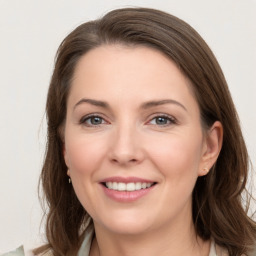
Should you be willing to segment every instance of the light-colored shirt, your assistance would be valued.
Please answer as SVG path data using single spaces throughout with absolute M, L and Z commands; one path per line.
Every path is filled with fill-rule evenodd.
M 92 237 L 93 233 L 91 233 L 86 235 L 84 240 L 79 251 L 78 256 L 89 256 L 90 249 L 92 240 Z M 0 256 L 32 256 L 35 254 L 33 254 L 31 249 L 26 248 L 26 246 L 21 246 L 16 250 L 12 252 L 7 253 Z M 228 253 L 223 249 L 219 247 L 212 241 L 211 244 L 209 256 L 228 256 Z M 43 254 L 46 256 L 52 256 L 52 255 L 49 251 L 47 254 Z
M 83 242 L 79 251 L 78 256 L 89 256 L 90 249 L 94 230 L 92 228 L 85 237 L 84 241 Z M 209 256 L 228 256 L 228 254 L 226 250 L 220 247 L 216 246 L 216 245 L 212 239 L 210 249 Z

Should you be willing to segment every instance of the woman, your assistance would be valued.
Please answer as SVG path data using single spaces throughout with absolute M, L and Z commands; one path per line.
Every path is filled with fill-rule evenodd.
M 62 43 L 58 51 L 47 100 L 48 141 L 46 155 L 41 177 L 42 185 L 49 208 L 47 214 L 46 233 L 48 244 L 33 251 L 35 255 L 46 253 L 50 255 L 178 255 L 254 255 L 253 248 L 256 235 L 256 224 L 246 214 L 241 195 L 245 190 L 248 172 L 248 156 L 235 109 L 223 74 L 213 54 L 201 37 L 189 25 L 175 17 L 158 10 L 139 8 L 113 10 L 100 19 L 83 24 L 73 31 Z M 23 255 L 22 249 L 12 255 Z

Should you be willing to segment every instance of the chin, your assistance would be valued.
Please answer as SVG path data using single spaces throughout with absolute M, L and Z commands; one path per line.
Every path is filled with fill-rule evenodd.
M 143 234 L 144 232 L 148 232 L 152 227 L 152 225 L 154 222 L 149 216 L 145 215 L 141 217 L 134 215 L 130 216 L 125 214 L 120 215 L 122 216 L 113 215 L 106 219 L 99 222 L 94 222 L 96 226 L 97 225 L 103 227 L 113 233 L 119 234 L 122 235 L 130 235 Z
M 116 223 L 110 227 L 108 227 L 111 232 L 116 234 L 123 235 L 138 235 L 142 234 L 146 232 L 148 232 L 149 228 L 148 224 L 147 226 L 146 226 L 141 223 L 140 224 L 137 220 L 136 224 L 135 222 L 130 223 Z

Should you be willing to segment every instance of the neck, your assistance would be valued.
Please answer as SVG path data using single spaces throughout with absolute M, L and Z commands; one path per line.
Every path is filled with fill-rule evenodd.
M 192 220 L 188 225 L 183 225 L 181 227 L 175 223 L 172 227 L 163 227 L 157 230 L 153 230 L 149 232 L 145 232 L 144 234 L 136 234 L 129 235 L 125 234 L 115 234 L 103 229 L 98 228 L 96 224 L 95 229 L 96 236 L 92 244 L 90 256 L 117 256 L 121 255 L 126 256 L 153 256 L 158 255 L 161 251 L 161 256 L 169 255 L 178 256 L 182 255 L 187 256 L 193 255 L 198 256 L 205 256 L 209 255 L 210 245 L 210 241 L 204 241 L 196 235 Z

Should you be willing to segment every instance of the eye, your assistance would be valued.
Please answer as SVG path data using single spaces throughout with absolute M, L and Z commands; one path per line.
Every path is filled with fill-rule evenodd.
M 91 116 L 86 116 L 81 119 L 80 122 L 80 123 L 85 125 L 88 126 L 99 126 L 103 124 L 107 123 L 102 117 L 95 115 L 89 115 Z
M 154 118 L 149 121 L 149 124 L 161 126 L 164 126 L 176 123 L 174 118 L 169 116 L 161 115 L 157 116 L 154 117 Z

